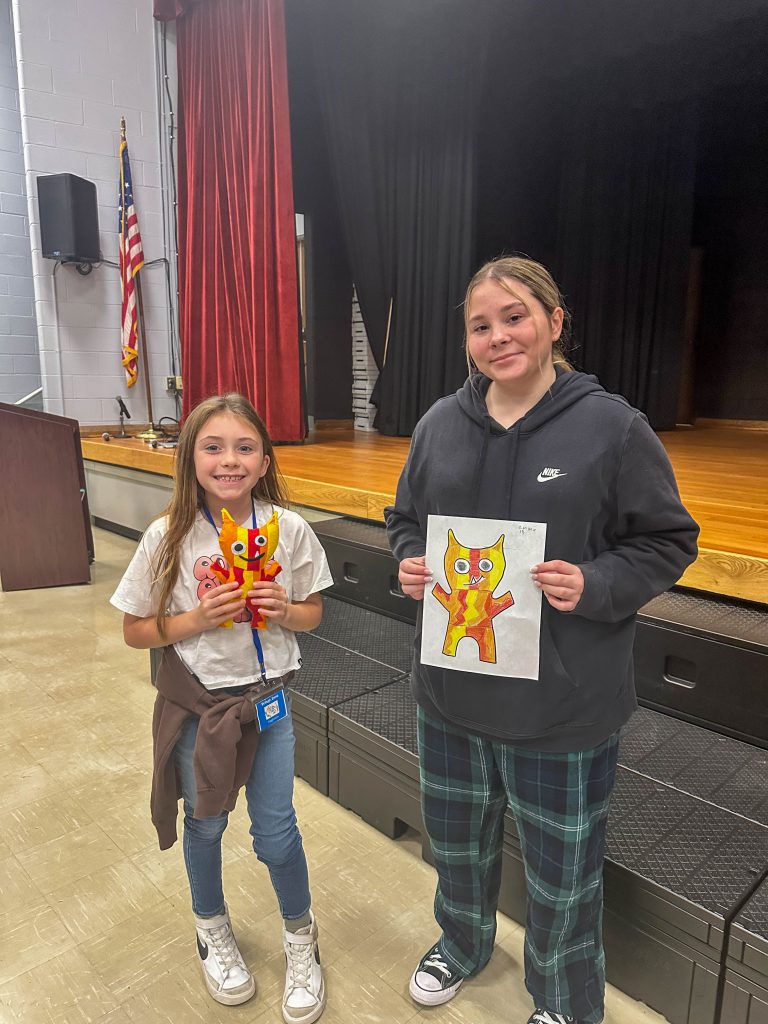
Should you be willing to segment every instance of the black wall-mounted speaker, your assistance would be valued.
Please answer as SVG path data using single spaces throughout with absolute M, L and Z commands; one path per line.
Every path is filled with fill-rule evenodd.
M 38 176 L 37 183 L 43 257 L 65 262 L 88 263 L 101 261 L 98 219 L 98 208 L 96 187 L 93 182 L 68 173 Z

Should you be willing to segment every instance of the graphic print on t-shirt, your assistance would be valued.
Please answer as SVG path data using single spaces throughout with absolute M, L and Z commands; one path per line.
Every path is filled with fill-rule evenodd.
M 229 569 L 225 560 L 219 552 L 199 557 L 194 564 L 193 572 L 195 579 L 199 581 L 197 588 L 197 596 L 201 601 L 206 593 L 212 589 L 222 585 L 222 580 L 213 572 L 213 564 L 219 565 L 223 571 L 228 573 Z M 249 622 L 253 616 L 247 607 L 232 621 L 237 622 Z

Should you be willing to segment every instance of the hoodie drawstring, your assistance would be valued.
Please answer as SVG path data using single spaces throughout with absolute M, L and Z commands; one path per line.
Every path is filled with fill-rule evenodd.
M 487 413 L 483 419 L 483 435 L 479 457 L 476 464 L 472 482 L 472 491 L 473 499 L 472 516 L 477 518 L 480 492 L 480 486 L 490 440 L 491 430 L 491 418 Z M 519 428 L 515 427 L 510 432 L 512 436 L 512 445 L 510 455 L 510 464 L 507 488 L 506 501 L 504 507 L 504 516 L 509 517 L 512 500 L 513 484 L 516 466 L 520 432 Z
M 489 444 L 491 424 L 491 419 L 487 412 L 483 418 L 483 436 L 480 454 L 476 464 L 472 483 L 473 509 L 472 513 L 473 517 L 477 517 L 480 485 L 480 482 Z
M 512 432 L 513 436 L 512 449 L 510 456 L 511 465 L 509 471 L 505 508 L 505 512 L 508 517 L 511 516 L 511 510 L 513 491 L 513 483 L 515 474 L 520 434 L 520 430 L 516 427 Z

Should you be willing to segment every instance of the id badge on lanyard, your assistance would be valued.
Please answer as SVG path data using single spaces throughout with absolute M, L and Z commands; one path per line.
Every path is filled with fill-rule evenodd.
M 262 732 L 287 716 L 287 707 L 284 688 L 280 683 L 277 687 L 268 682 L 259 684 L 252 697 L 256 718 L 257 729 Z

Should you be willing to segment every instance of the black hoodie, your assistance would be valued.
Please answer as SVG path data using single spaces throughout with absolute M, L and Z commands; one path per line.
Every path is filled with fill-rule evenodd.
M 558 612 L 542 597 L 539 681 L 447 670 L 420 664 L 421 610 L 419 606 L 412 680 L 416 699 L 428 714 L 482 736 L 545 751 L 578 751 L 596 746 L 623 725 L 636 706 L 632 656 L 636 612 L 644 603 L 673 585 L 696 556 L 698 527 L 683 507 L 666 453 L 644 416 L 620 397 L 606 393 L 593 376 L 559 370 L 554 385 L 532 410 L 507 430 L 490 417 L 484 400 L 490 381 L 477 375 L 455 394 L 438 401 L 417 424 L 394 504 L 385 511 L 389 538 L 396 559 L 424 555 L 428 514 L 540 522 L 547 523 L 545 560 L 560 559 L 579 565 L 584 575 L 585 589 L 573 613 Z

